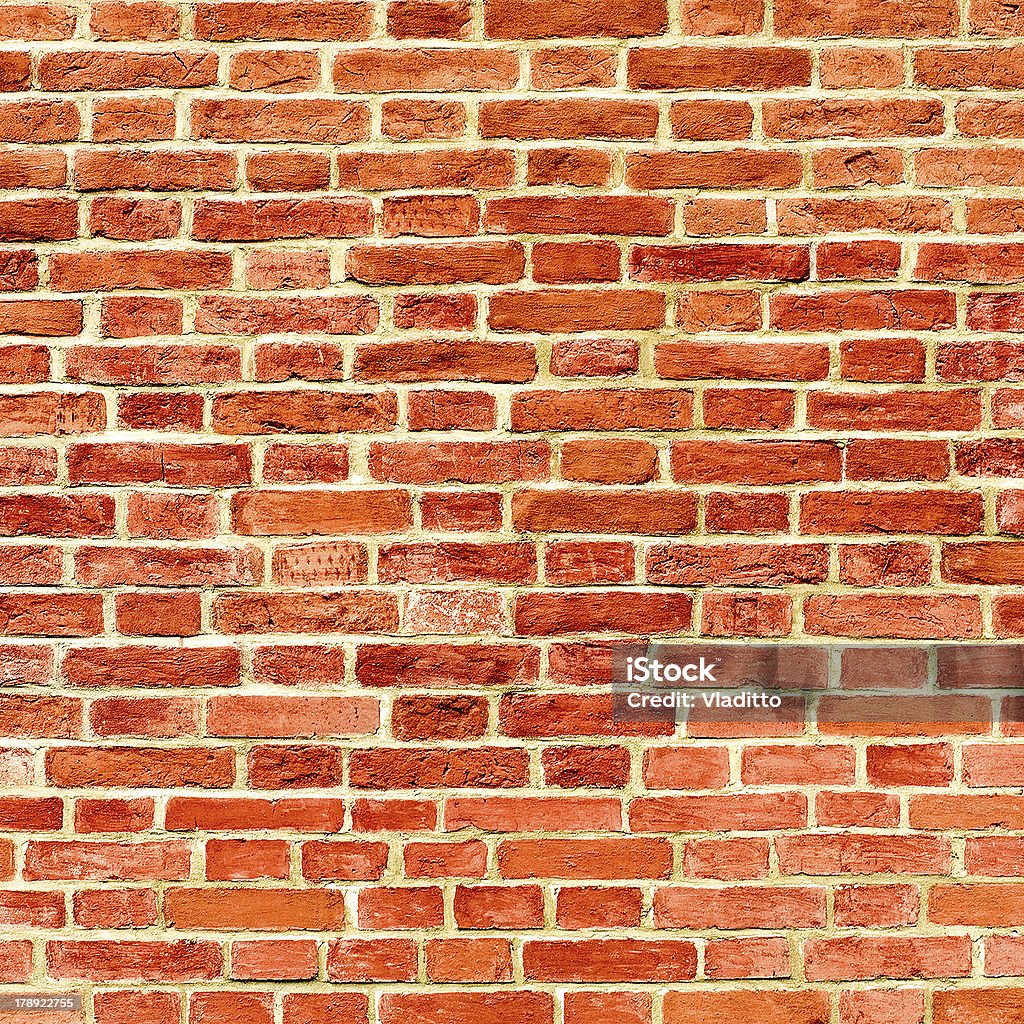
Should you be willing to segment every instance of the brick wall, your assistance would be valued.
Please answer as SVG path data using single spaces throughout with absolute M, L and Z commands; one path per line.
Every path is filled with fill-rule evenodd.
M 976 639 L 1024 636 L 1024 401 L 1024 12 L 994 0 L 618 0 L 400 0 L 65 4 L 0 4 L 0 433 L 0 733 L 0 979 L 8 989 L 79 989 L 96 1024 L 896 1024 L 1024 1023 L 1024 796 L 1024 747 L 986 723 L 956 734 L 910 725 L 829 737 L 785 727 L 704 739 L 611 720 L 607 641 L 626 637 Z

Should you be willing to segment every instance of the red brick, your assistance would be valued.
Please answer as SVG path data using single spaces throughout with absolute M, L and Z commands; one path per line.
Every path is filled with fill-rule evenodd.
M 487 0 L 484 7 L 485 33 L 488 37 L 518 39 L 603 36 L 626 37 L 660 34 L 667 26 L 667 12 L 664 0 L 630 0 L 611 9 L 595 9 L 570 3 L 543 4 L 535 0 L 515 4 L 507 0 Z

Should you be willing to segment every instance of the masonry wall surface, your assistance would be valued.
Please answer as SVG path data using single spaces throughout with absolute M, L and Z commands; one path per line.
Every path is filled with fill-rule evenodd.
M 1024 1023 L 1024 742 L 988 722 L 827 732 L 791 725 L 695 735 L 612 721 L 608 645 L 612 639 L 1013 640 L 1024 631 L 1024 10 L 997 0 L 595 0 L 0 3 L 0 629 L 0 991 L 82 991 L 85 1010 L 53 1019 L 115 1024 L 1016 1024 Z

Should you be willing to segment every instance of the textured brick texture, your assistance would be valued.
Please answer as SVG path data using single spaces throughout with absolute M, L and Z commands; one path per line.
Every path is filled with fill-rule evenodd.
M 105 1024 L 1013 1024 L 1024 1022 L 1024 746 L 995 727 L 828 736 L 786 728 L 706 738 L 611 721 L 607 641 L 631 636 L 921 640 L 1024 637 L 1024 12 L 995 0 L 491 0 L 19 3 L 0 3 L 0 586 L 0 984 L 84 991 L 84 1020 Z

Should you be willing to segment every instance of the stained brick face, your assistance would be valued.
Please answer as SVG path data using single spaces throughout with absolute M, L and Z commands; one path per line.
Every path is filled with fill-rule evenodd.
M 83 991 L 87 1024 L 656 1024 L 1024 1024 L 1024 775 L 1019 726 L 808 728 L 799 723 L 697 732 L 612 720 L 609 642 L 626 637 L 866 642 L 1024 639 L 1024 100 L 1024 15 L 997 0 L 131 0 L 3 1 L 0 24 L 0 984 Z M 912 683 L 927 662 L 907 651 L 884 664 Z M 844 686 L 881 669 L 843 663 Z

